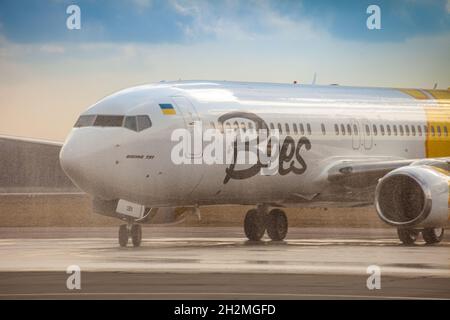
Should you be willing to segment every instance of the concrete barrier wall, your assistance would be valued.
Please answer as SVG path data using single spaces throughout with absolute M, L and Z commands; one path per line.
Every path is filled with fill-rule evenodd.
M 85 195 L 59 195 L 55 196 L 39 195 L 9 195 L 0 197 L 0 227 L 49 227 L 53 226 L 64 227 L 92 227 L 121 225 L 121 221 L 96 214 L 91 211 L 91 199 Z M 290 226 L 295 227 L 366 227 L 381 228 L 389 227 L 379 220 L 373 207 L 362 208 L 302 209 L 294 208 L 286 209 L 289 219 Z M 246 211 L 253 207 L 241 206 L 222 206 L 220 207 L 209 207 L 201 208 L 202 218 L 199 222 L 196 216 L 190 215 L 182 222 L 176 226 L 242 226 Z

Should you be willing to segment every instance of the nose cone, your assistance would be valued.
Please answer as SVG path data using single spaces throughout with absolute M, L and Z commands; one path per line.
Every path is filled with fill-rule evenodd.
M 105 174 L 107 173 L 107 169 L 103 160 L 109 157 L 103 153 L 102 150 L 95 141 L 95 139 L 89 138 L 89 134 L 72 133 L 68 138 L 62 148 L 59 155 L 61 167 L 68 177 L 82 190 L 93 195 L 104 195 L 106 192 L 106 187 Z
M 78 185 L 77 181 L 79 182 L 83 175 L 83 171 L 81 166 L 80 159 L 83 155 L 80 155 L 80 148 L 74 140 L 76 140 L 72 138 L 68 138 L 62 148 L 59 155 L 60 163 L 63 170 L 66 174 L 74 183 Z

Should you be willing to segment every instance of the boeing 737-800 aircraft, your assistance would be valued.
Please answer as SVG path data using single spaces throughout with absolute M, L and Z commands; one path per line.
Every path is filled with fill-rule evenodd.
M 126 247 L 130 237 L 134 246 L 141 244 L 141 223 L 153 223 L 157 217 L 176 219 L 182 210 L 191 210 L 198 213 L 202 206 L 239 204 L 255 206 L 245 216 L 244 231 L 249 240 L 259 241 L 266 232 L 273 241 L 286 238 L 288 223 L 283 207 L 349 207 L 375 205 L 379 218 L 397 228 L 400 240 L 406 244 L 413 244 L 421 232 L 426 244 L 440 243 L 448 221 L 450 154 L 450 90 L 399 89 L 231 82 L 219 81 L 177 81 L 134 87 L 116 93 L 101 100 L 82 113 L 60 151 L 60 165 L 74 184 L 92 197 L 94 212 L 123 219 L 126 223 L 119 228 L 119 244 Z M 236 163 L 237 139 L 231 145 L 231 151 L 225 146 L 225 154 L 233 153 L 232 162 L 209 163 L 205 157 L 207 143 L 204 138 L 199 148 L 188 148 L 181 153 L 186 161 L 173 160 L 181 140 L 174 139 L 174 132 L 182 128 L 194 136 L 199 123 L 203 133 L 209 128 L 223 135 L 228 131 L 241 132 L 256 130 L 269 133 L 277 131 L 279 144 L 268 142 L 268 154 L 277 153 L 276 163 L 263 162 L 262 155 L 256 152 L 256 161 L 249 163 Z M 247 147 L 239 152 L 250 152 Z

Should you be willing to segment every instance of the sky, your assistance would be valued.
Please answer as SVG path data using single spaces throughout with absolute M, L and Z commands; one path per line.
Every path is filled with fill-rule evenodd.
M 318 84 L 337 83 L 341 85 L 432 88 L 436 82 L 439 88 L 450 87 L 450 0 L 295 0 L 221 0 L 79 0 L 0 0 L 0 133 L 63 141 L 80 113 L 106 95 L 127 87 L 164 80 L 193 79 L 225 80 L 311 83 L 316 72 Z M 67 6 L 77 4 L 81 12 L 81 30 L 69 30 L 66 26 Z M 366 23 L 370 15 L 366 11 L 371 4 L 379 6 L 381 14 L 381 30 L 368 30 Z

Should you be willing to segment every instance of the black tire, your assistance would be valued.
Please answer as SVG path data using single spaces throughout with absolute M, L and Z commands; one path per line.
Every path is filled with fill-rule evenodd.
M 249 240 L 254 241 L 260 241 L 263 236 L 266 228 L 265 227 L 266 223 L 265 222 L 265 215 L 259 212 L 255 209 L 253 209 L 248 211 L 245 217 L 244 224 L 244 230 L 245 234 Z
M 119 245 L 122 247 L 126 247 L 128 243 L 129 235 L 127 227 L 127 225 L 121 225 L 119 228 L 118 239 L 119 241 Z
M 412 229 L 400 228 L 398 228 L 397 231 L 398 236 L 401 242 L 405 245 L 413 245 L 416 241 L 420 233 L 420 231 Z
M 274 241 L 279 241 L 284 240 L 287 234 L 288 228 L 288 220 L 286 215 L 284 211 L 279 209 L 274 209 L 270 211 L 270 212 L 267 218 L 267 232 L 269 237 Z
M 442 228 L 427 228 L 423 230 L 422 233 L 423 238 L 427 245 L 430 245 L 439 243 L 443 239 L 444 233 L 444 229 Z
M 133 224 L 131 228 L 131 235 L 132 243 L 134 247 L 138 247 L 141 245 L 142 235 L 142 229 L 141 225 L 137 224 Z

